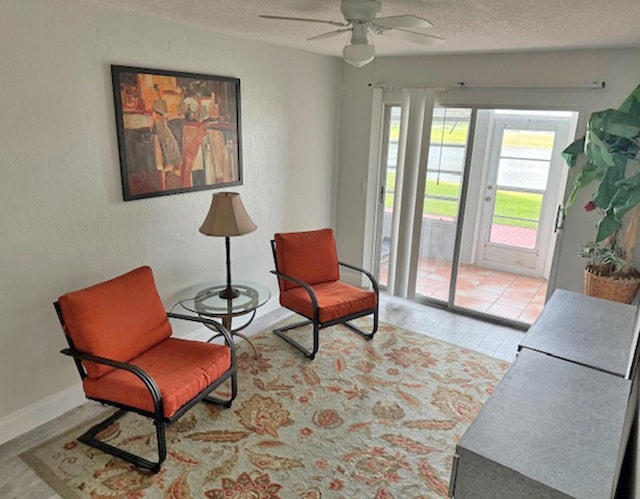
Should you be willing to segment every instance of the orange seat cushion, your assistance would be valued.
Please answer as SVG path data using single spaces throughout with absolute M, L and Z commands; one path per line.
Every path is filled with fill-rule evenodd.
M 58 299 L 67 332 L 70 336 L 77 350 L 114 360 L 127 361 L 137 356 L 171 335 L 171 328 L 162 302 L 157 292 L 151 269 L 145 266 L 113 279 L 87 288 L 65 294 Z M 111 367 L 83 361 L 88 377 L 96 378 L 112 371 Z
M 312 286 L 317 298 L 319 309 L 319 321 L 323 323 L 346 316 L 375 308 L 377 304 L 377 300 L 375 292 L 361 289 L 339 281 L 316 284 Z M 313 319 L 313 310 L 312 303 L 306 290 L 302 286 L 280 292 L 280 304 L 308 318 Z
M 162 395 L 164 416 L 168 418 L 187 402 L 200 393 L 229 369 L 231 364 L 230 348 L 226 346 L 174 338 L 167 338 L 130 362 L 143 369 L 154 379 Z M 99 378 L 86 378 L 82 381 L 86 397 L 111 401 L 138 408 L 150 412 L 154 411 L 153 401 L 149 391 L 138 377 L 127 371 L 116 369 Z
M 323 282 L 336 281 L 340 278 L 339 266 L 333 229 L 321 229 L 312 231 L 275 234 L 274 238 L 276 249 L 276 259 L 278 271 L 312 285 Z M 282 291 L 300 286 L 290 281 L 280 278 L 280 287 Z

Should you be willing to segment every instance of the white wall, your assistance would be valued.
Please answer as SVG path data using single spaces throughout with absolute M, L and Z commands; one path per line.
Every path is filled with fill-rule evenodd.
M 372 110 L 372 83 L 383 83 L 404 86 L 441 86 L 463 81 L 471 85 L 545 85 L 587 83 L 594 81 L 606 81 L 606 88 L 602 90 L 558 90 L 456 89 L 439 93 L 439 101 L 443 104 L 578 110 L 581 116 L 578 125 L 578 135 L 583 136 L 589 114 L 594 111 L 619 106 L 640 82 L 640 49 L 566 51 L 516 54 L 458 55 L 419 57 L 378 58 L 360 70 L 348 68 L 344 75 L 339 167 L 338 174 L 336 231 L 341 257 L 345 260 L 371 267 L 370 257 L 372 236 L 365 229 L 374 225 L 368 221 L 375 212 L 375 194 L 368 199 L 365 192 L 375 193 L 374 181 L 377 165 L 369 166 L 368 154 L 370 145 L 370 118 Z M 595 236 L 595 217 L 585 214 L 581 207 L 589 194 L 583 192 L 581 197 L 569 212 L 560 250 L 556 286 L 581 292 L 584 261 L 577 256 L 580 246 Z
M 66 345 L 51 304 L 60 294 L 110 278 L 145 263 L 153 267 L 159 292 L 167 307 L 189 285 L 224 276 L 224 240 L 202 236 L 197 230 L 209 208 L 212 190 L 126 202 L 122 198 L 110 72 L 110 63 L 237 77 L 241 79 L 244 185 L 237 187 L 258 231 L 232 241 L 233 274 L 263 283 L 275 291 L 269 242 L 274 232 L 333 225 L 336 146 L 342 65 L 340 60 L 215 34 L 194 26 L 177 24 L 159 18 L 110 10 L 82 0 L 3 0 L 0 6 L 0 149 L 1 153 L 0 212 L 0 443 L 57 415 L 56 411 L 77 402 L 78 375 L 71 361 L 57 352 Z M 182 328 L 177 334 L 188 335 L 191 330 Z

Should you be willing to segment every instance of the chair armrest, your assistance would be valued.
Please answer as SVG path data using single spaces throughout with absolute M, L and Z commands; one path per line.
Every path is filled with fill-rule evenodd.
M 139 378 L 145 385 L 151 394 L 154 404 L 154 408 L 155 414 L 164 415 L 162 396 L 160 391 L 156 383 L 150 375 L 144 370 L 136 365 L 98 356 L 81 351 L 69 348 L 65 348 L 59 352 L 75 359 L 87 361 L 109 366 L 117 369 L 121 369 L 130 372 Z
M 358 267 L 354 265 L 338 261 L 339 265 L 361 273 L 366 275 L 370 281 L 377 296 L 379 295 L 379 287 L 377 281 L 373 275 L 365 269 Z
M 167 317 L 171 318 L 196 322 L 214 327 L 225 339 L 225 342 L 231 350 L 231 359 L 232 365 L 235 365 L 236 352 L 235 349 L 235 344 L 232 338 L 230 331 L 221 324 L 213 320 L 205 318 L 175 313 L 173 312 L 167 312 Z
M 280 272 L 276 270 L 269 271 L 280 278 L 283 278 L 297 284 L 305 289 L 309 295 L 314 311 L 314 315 L 317 319 L 319 315 L 319 310 L 318 303 L 315 292 L 311 286 L 307 283 L 301 280 L 286 274 Z
M 270 272 L 280 278 L 284 278 L 285 279 L 293 282 L 302 287 L 307 291 L 314 302 L 317 301 L 312 286 L 307 283 L 299 279 L 283 273 L 276 270 L 271 270 Z

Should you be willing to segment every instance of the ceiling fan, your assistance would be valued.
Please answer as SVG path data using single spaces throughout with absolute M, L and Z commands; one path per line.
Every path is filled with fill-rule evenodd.
M 433 27 L 430 21 L 414 15 L 400 15 L 384 17 L 375 17 L 380 13 L 382 6 L 380 0 L 341 0 L 340 9 L 346 21 L 338 21 L 270 15 L 260 15 L 260 18 L 290 21 L 297 21 L 327 24 L 339 27 L 334 30 L 308 38 L 308 40 L 326 39 L 347 32 L 351 32 L 350 42 L 342 49 L 345 62 L 357 67 L 361 67 L 372 61 L 375 55 L 375 50 L 369 39 L 369 31 L 379 35 L 388 35 L 411 42 L 427 46 L 431 46 L 444 42 L 443 38 L 407 29 L 408 28 L 417 29 Z

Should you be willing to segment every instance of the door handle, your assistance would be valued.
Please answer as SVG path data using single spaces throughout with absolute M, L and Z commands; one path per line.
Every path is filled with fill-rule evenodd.
M 554 226 L 554 233 L 556 233 L 560 230 L 564 230 L 564 222 L 565 218 L 564 213 L 564 208 L 562 205 L 558 205 L 558 209 L 557 211 L 556 218 Z

